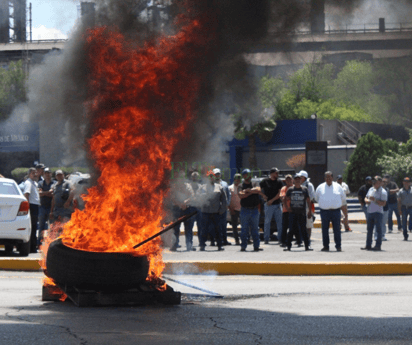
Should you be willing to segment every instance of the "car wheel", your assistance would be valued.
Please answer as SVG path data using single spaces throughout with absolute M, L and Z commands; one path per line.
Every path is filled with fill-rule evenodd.
M 46 267 L 45 274 L 59 284 L 85 289 L 89 289 L 102 291 L 107 290 L 123 290 L 138 287 L 140 283 L 144 282 L 148 276 L 149 266 L 149 262 L 146 256 L 136 256 L 126 253 L 102 252 L 92 252 L 79 250 L 68 247 L 63 244 L 61 238 L 51 243 L 47 252 Z
M 5 252 L 10 253 L 12 253 L 14 248 L 14 246 L 9 244 L 6 244 L 5 247 Z
M 19 253 L 19 255 L 23 257 L 27 257 L 29 255 L 30 251 L 30 242 L 26 242 L 28 243 L 23 243 L 19 245 L 18 245 L 17 249 Z

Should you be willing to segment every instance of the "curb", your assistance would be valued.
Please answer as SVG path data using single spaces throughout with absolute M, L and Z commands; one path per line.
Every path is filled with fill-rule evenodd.
M 390 262 L 386 263 L 376 262 L 365 262 L 361 263 L 353 262 L 339 262 L 335 263 L 327 262 L 319 262 L 317 263 L 309 262 L 238 262 L 224 261 L 220 262 L 178 261 L 167 261 L 164 273 L 175 274 L 205 274 L 228 275 L 267 275 L 296 276 L 307 275 L 311 276 L 320 275 L 365 275 L 369 276 L 382 275 L 412 275 L 412 263 Z
M 175 261 L 165 261 L 165 269 L 164 273 L 175 274 L 205 274 L 228 275 L 278 275 L 282 276 L 321 275 L 365 275 L 369 276 L 378 275 L 412 275 L 412 263 L 396 262 L 364 262 L 360 263 L 354 262 L 319 262 L 315 263 L 311 262 L 246 262 L 224 261 Z M 0 270 L 31 271 L 41 271 L 39 259 L 23 258 L 8 258 L 0 260 Z

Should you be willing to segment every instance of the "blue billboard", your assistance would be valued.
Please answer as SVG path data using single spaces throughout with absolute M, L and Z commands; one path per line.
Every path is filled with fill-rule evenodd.
M 6 123 L 0 123 L 0 152 L 18 152 L 39 151 L 39 128 L 38 123 L 18 123 L 20 124 L 12 123 L 14 124 Z

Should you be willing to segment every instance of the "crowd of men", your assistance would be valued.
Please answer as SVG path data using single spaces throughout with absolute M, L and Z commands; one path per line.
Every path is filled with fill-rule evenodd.
M 342 252 L 341 222 L 347 232 L 352 231 L 349 226 L 346 196 L 351 192 L 339 174 L 334 182 L 333 172 L 325 171 L 325 181 L 315 189 L 306 171 L 302 170 L 294 176 L 286 175 L 284 181 L 279 180 L 279 171 L 276 167 L 270 170 L 268 177 L 258 182 L 252 182 L 252 172 L 248 169 L 244 169 L 241 174 L 235 174 L 233 184 L 229 186 L 222 178 L 220 169 L 216 168 L 207 172 L 205 181 L 198 172 L 192 172 L 188 181 L 184 172 L 180 173 L 178 178 L 172 179 L 170 205 L 172 216 L 176 219 L 189 214 L 198 213 L 183 222 L 185 232 L 186 250 L 191 251 L 197 250 L 193 244 L 193 228 L 196 221 L 198 230 L 199 250 L 205 252 L 208 241 L 220 251 L 232 243 L 228 241 L 227 230 L 228 211 L 230 216 L 235 244 L 240 246 L 240 251 L 246 251 L 247 245 L 253 245 L 253 250 L 257 252 L 262 251 L 259 232 L 259 219 L 264 212 L 263 233 L 264 244 L 268 244 L 272 237 L 273 221 L 276 225 L 277 239 L 286 252 L 291 250 L 293 239 L 298 247 L 305 247 L 305 251 L 312 251 L 311 242 L 311 234 L 314 220 L 315 202 L 319 205 L 322 230 L 322 251 L 330 251 L 329 227 L 332 222 L 335 249 Z M 409 239 L 408 229 L 412 232 L 412 203 L 411 180 L 406 176 L 403 181 L 403 188 L 399 189 L 395 182 L 391 181 L 388 175 L 383 176 L 366 177 L 365 184 L 358 190 L 358 198 L 367 221 L 367 232 L 366 245 L 361 250 L 381 250 L 382 242 L 386 240 L 386 223 L 389 233 L 393 231 L 393 212 L 397 218 L 398 230 L 403 231 L 404 241 Z M 39 231 L 32 231 L 30 252 L 35 253 L 49 224 L 55 221 L 64 222 L 69 220 L 78 201 L 75 197 L 71 184 L 65 177 L 62 170 L 56 170 L 54 180 L 50 169 L 39 163 L 35 168 L 29 168 L 27 178 L 19 185 L 30 204 L 30 211 L 32 228 Z M 174 229 L 174 234 L 170 250 L 175 252 L 179 246 L 180 223 Z M 376 245 L 371 247 L 374 239 Z
M 27 176 L 19 185 L 28 201 L 30 206 L 31 226 L 32 229 L 30 243 L 30 252 L 35 254 L 43 238 L 44 231 L 48 229 L 48 223 L 53 223 L 54 221 L 67 222 L 70 218 L 73 211 L 73 199 L 74 195 L 70 183 L 66 180 L 62 170 L 55 171 L 55 179 L 52 178 L 52 173 L 49 168 L 40 163 L 35 167 L 29 168 Z M 37 237 L 37 231 L 39 234 Z
M 321 219 L 323 251 L 330 251 L 329 227 L 331 223 L 336 251 L 342 251 L 341 222 L 346 232 L 352 231 L 349 225 L 346 197 L 351 192 L 340 174 L 334 182 L 333 172 L 325 171 L 325 181 L 315 189 L 309 178 L 308 173 L 303 170 L 294 176 L 286 175 L 284 181 L 279 180 L 279 171 L 276 167 L 271 169 L 268 177 L 258 182 L 252 182 L 252 172 L 248 169 L 244 169 L 241 174 L 235 174 L 233 184 L 229 186 L 221 178 L 221 171 L 217 168 L 207 172 L 207 181 L 202 183 L 198 172 L 192 173 L 188 182 L 181 178 L 174 185 L 175 197 L 173 204 L 175 218 L 197 210 L 197 215 L 184 221 L 187 250 L 197 250 L 193 245 L 193 224 L 197 222 L 200 251 L 205 251 L 207 240 L 212 247 L 216 245 L 219 251 L 224 250 L 224 246 L 231 245 L 227 238 L 227 213 L 229 211 L 235 244 L 240 246 L 240 251 L 246 251 L 247 246 L 253 244 L 253 251 L 262 251 L 259 233 L 259 219 L 261 212 L 264 212 L 264 243 L 268 245 L 271 238 L 272 221 L 276 223 L 277 239 L 286 252 L 291 250 L 293 239 L 298 247 L 304 247 L 306 251 L 312 251 L 311 238 L 315 210 L 314 203 L 318 204 Z M 360 203 L 367 219 L 367 231 L 366 246 L 362 250 L 381 250 L 382 242 L 386 240 L 386 223 L 388 223 L 389 233 L 393 231 L 392 213 L 395 212 L 398 219 L 398 229 L 403 229 L 404 239 L 408 240 L 407 219 L 409 215 L 409 231 L 412 231 L 412 203 L 411 182 L 409 178 L 404 178 L 402 190 L 385 174 L 384 178 L 379 176 L 367 177 L 365 185 L 360 188 L 358 194 Z M 179 231 L 180 226 L 176 226 L 174 239 L 170 250 L 175 251 L 179 246 Z M 372 248 L 373 239 L 376 243 Z

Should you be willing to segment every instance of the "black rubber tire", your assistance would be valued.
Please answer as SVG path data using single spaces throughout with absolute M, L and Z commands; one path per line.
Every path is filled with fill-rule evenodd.
M 135 288 L 147 278 L 149 269 L 149 262 L 146 256 L 133 256 L 127 253 L 99 252 L 91 252 L 78 250 L 65 246 L 59 238 L 50 244 L 47 254 L 45 274 L 51 278 L 60 285 L 102 291 L 110 290 L 111 291 Z
M 30 251 L 30 242 L 26 242 L 28 243 L 22 243 L 17 246 L 17 250 L 18 250 L 20 256 L 23 257 L 27 257 L 29 255 Z
M 14 246 L 9 244 L 5 244 L 7 245 L 4 245 L 5 249 L 5 252 L 10 254 L 13 253 Z

